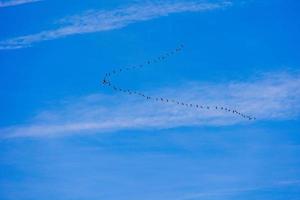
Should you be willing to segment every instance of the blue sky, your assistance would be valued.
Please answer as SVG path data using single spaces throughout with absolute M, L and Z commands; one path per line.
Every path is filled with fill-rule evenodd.
M 203 1 L 196 0 L 156 1 L 123 0 L 95 1 L 1 0 L 0 5 L 0 111 L 0 199 L 6 200 L 25 199 L 62 199 L 79 200 L 84 199 L 129 200 L 152 199 L 163 200 L 270 199 L 275 200 L 300 199 L 300 79 L 299 40 L 300 28 L 299 15 L 300 3 L 295 0 Z M 147 101 L 143 98 L 116 92 L 100 84 L 105 73 L 114 69 L 138 64 L 172 50 L 182 43 L 186 46 L 181 53 L 166 60 L 143 69 L 121 74 L 111 79 L 115 84 L 151 95 L 198 104 L 225 106 L 256 117 L 256 121 L 249 121 L 229 113 L 186 108 L 170 104 Z

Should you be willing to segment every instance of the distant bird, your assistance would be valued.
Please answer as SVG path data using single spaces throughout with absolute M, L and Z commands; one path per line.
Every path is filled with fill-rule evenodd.
M 133 94 L 141 96 L 147 99 L 154 99 L 158 102 L 159 100 L 161 103 L 168 102 L 172 102 L 172 103 L 188 107 L 194 107 L 204 109 L 209 109 L 224 110 L 228 112 L 231 112 L 235 114 L 240 115 L 239 116 L 249 120 L 256 120 L 256 118 L 238 112 L 238 111 L 224 107 L 218 106 L 209 106 L 196 104 L 192 104 L 187 102 L 180 102 L 175 99 L 175 100 L 159 97 L 155 97 L 147 96 L 143 94 L 138 92 L 132 91 L 126 89 L 122 89 L 111 84 L 110 81 L 110 76 L 118 73 L 124 71 L 128 70 L 128 71 L 146 66 L 148 63 L 148 65 L 162 61 L 170 56 L 178 53 L 185 47 L 182 43 L 181 45 L 171 51 L 164 53 L 157 57 L 153 59 L 147 60 L 141 64 L 135 66 L 123 67 L 113 70 L 109 73 L 106 73 L 104 79 L 102 80 L 102 84 L 107 86 L 112 87 L 113 90 L 117 90 L 127 94 L 127 95 L 131 95 Z
M 102 81 L 102 85 L 103 83 L 104 85 L 108 83 L 110 83 L 105 79 L 103 79 Z

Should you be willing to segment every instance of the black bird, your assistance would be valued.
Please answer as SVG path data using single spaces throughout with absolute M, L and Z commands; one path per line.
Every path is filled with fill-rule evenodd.
M 103 83 L 104 85 L 108 83 L 110 83 L 105 79 L 103 79 L 102 81 L 102 85 Z

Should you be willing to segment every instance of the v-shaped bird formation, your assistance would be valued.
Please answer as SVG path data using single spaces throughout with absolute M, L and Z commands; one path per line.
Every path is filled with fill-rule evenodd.
M 230 113 L 246 119 L 249 120 L 256 120 L 256 118 L 245 114 L 238 111 L 237 110 L 222 106 L 210 106 L 206 105 L 196 104 L 185 102 L 179 100 L 156 96 L 150 96 L 140 92 L 122 88 L 117 86 L 112 83 L 111 78 L 115 75 L 126 72 L 131 72 L 129 71 L 135 70 L 139 68 L 143 68 L 150 65 L 160 62 L 164 61 L 170 57 L 175 55 L 179 53 L 183 50 L 184 46 L 185 45 L 180 45 L 180 46 L 153 59 L 148 60 L 145 62 L 138 65 L 134 65 L 130 67 L 124 67 L 116 69 L 113 70 L 105 74 L 105 76 L 102 81 L 102 84 L 114 90 L 114 91 L 121 92 L 128 95 L 136 95 L 141 97 L 147 100 L 148 101 L 154 101 L 158 102 L 165 103 L 175 104 L 179 106 L 183 106 L 187 108 L 191 108 L 207 110 L 215 110 L 217 111 Z

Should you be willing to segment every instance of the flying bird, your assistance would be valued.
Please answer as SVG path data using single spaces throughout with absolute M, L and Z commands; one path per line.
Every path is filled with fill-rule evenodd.
M 145 66 L 142 64 L 138 65 L 136 65 L 129 67 L 125 67 L 118 69 L 120 70 L 111 70 L 113 71 L 105 74 L 105 78 L 102 80 L 102 84 L 111 87 L 112 85 L 112 89 L 124 92 L 130 95 L 134 94 L 137 95 L 141 96 L 147 99 L 151 99 L 152 98 L 158 101 L 164 102 L 164 101 L 168 102 L 172 102 L 172 103 L 184 106 L 191 107 L 195 106 L 197 108 L 206 109 L 210 109 L 210 106 L 204 106 L 196 104 L 194 105 L 190 103 L 177 101 L 173 100 L 170 100 L 166 98 L 165 99 L 161 97 L 155 97 L 147 96 L 141 93 L 133 91 L 126 89 L 122 89 L 111 84 L 110 80 L 111 76 L 117 74 L 118 71 L 121 72 L 127 70 L 127 71 L 135 69 L 139 67 L 141 68 Z M 161 61 L 161 62 L 170 56 L 175 55 L 173 54 L 178 53 L 183 49 L 184 45 L 182 44 L 181 43 L 180 47 L 176 48 L 173 50 L 159 56 L 154 59 L 147 60 L 145 63 L 149 65 Z M 249 120 L 256 120 L 256 118 L 241 113 L 235 110 L 224 107 L 220 107 L 216 106 L 215 107 L 211 107 L 212 109 L 214 108 L 217 110 L 224 110 L 231 113 L 238 115 Z

